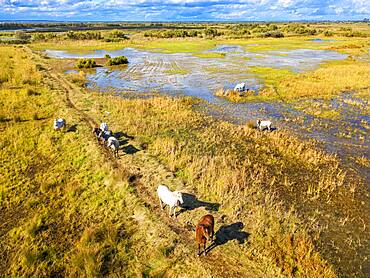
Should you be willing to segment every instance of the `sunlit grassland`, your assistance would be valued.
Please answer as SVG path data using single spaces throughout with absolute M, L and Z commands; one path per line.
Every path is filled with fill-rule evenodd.
M 194 100 L 187 98 L 176 99 L 164 97 L 128 100 L 83 90 L 69 95 L 79 108 L 98 121 L 107 120 L 113 130 L 125 132 L 134 137 L 137 145 L 147 146 L 145 152 L 141 151 L 135 156 L 121 158 L 135 168 L 142 168 L 142 181 L 149 193 L 155 195 L 155 189 L 162 177 L 157 177 L 157 164 L 152 164 L 153 158 L 184 184 L 184 191 L 195 193 L 199 199 L 220 204 L 219 216 L 224 215 L 228 221 L 242 221 L 251 235 L 245 245 L 229 244 L 217 248 L 225 258 L 233 258 L 244 270 L 250 261 L 264 270 L 265 276 L 332 277 L 339 268 L 346 273 L 354 273 L 360 269 L 355 247 L 348 245 L 353 235 L 367 218 L 354 196 L 360 190 L 361 184 L 342 169 L 337 158 L 318 149 L 313 142 L 303 142 L 283 131 L 261 133 L 254 129 L 214 120 L 193 111 Z M 94 276 L 125 273 L 129 276 L 175 276 L 196 277 L 214 274 L 188 250 L 193 242 L 186 243 L 149 209 L 135 193 L 136 188 L 128 183 L 124 173 L 116 173 L 93 139 L 90 130 L 76 113 L 64 104 L 64 94 L 43 84 L 43 70 L 28 59 L 26 53 L 17 48 L 1 48 L 4 66 L 0 71 L 0 76 L 7 76 L 1 87 L 3 106 L 0 110 L 4 120 L 0 125 L 2 136 L 1 147 L 2 166 L 0 210 L 7 223 L 1 233 L 2 260 L 0 267 L 9 274 L 40 275 L 64 274 L 68 276 Z M 77 132 L 58 133 L 51 130 L 52 121 L 55 116 L 65 117 L 70 125 L 77 124 Z M 196 223 L 200 213 L 196 209 L 179 216 L 179 221 Z M 366 232 L 356 234 L 360 245 L 367 241 Z M 9 76 L 6 66 L 14 61 L 18 65 Z M 339 225 L 346 216 L 354 220 L 348 225 Z M 28 91 L 28 80 L 34 80 L 32 93 Z M 345 240 L 335 236 L 336 232 L 349 236 Z M 331 239 L 330 243 L 321 238 L 322 234 Z M 135 165 L 138 159 L 144 164 Z
M 291 76 L 285 78 L 278 83 L 276 85 L 277 90 L 287 97 L 292 99 L 300 97 L 312 97 L 329 98 L 338 94 L 344 91 L 351 91 L 358 92 L 367 89 L 370 85 L 370 62 L 347 59 L 348 60 L 342 61 L 328 62 L 316 70 L 309 72 Z
M 128 183 L 124 171 L 118 175 L 113 170 L 111 165 L 91 136 L 91 130 L 72 109 L 65 104 L 64 95 L 46 86 L 42 70 L 31 62 L 23 50 L 10 47 L 0 47 L 1 61 L 6 65 L 19 65 L 10 72 L 7 66 L 0 68 L 0 76 L 6 76 L 1 85 L 0 130 L 2 136 L 0 142 L 1 171 L 0 180 L 0 271 L 3 275 L 14 276 L 82 276 L 89 277 L 105 275 L 146 276 L 161 275 L 170 267 L 181 272 L 181 267 L 188 267 L 189 261 L 167 258 L 173 253 L 162 251 L 175 246 L 182 251 L 186 246 L 176 243 L 176 234 L 154 217 L 142 203 Z M 69 132 L 53 132 L 52 125 L 54 117 L 65 117 L 69 128 L 73 126 L 77 129 Z M 199 266 L 188 270 L 188 276 L 199 276 L 208 273 Z M 31 92 L 27 80 L 33 80 Z
M 132 46 L 134 45 L 131 41 L 111 42 L 107 42 L 95 40 L 78 40 L 74 41 L 68 40 L 57 40 L 59 41 L 40 42 L 32 43 L 30 46 L 32 49 L 41 51 L 46 49 L 55 50 L 64 50 L 76 53 L 84 53 L 88 51 L 101 50 L 117 50 Z

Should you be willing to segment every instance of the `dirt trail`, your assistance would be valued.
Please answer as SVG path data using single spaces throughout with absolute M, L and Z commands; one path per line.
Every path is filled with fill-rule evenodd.
M 168 210 L 162 211 L 159 207 L 155 189 L 159 182 L 170 185 L 170 187 L 185 188 L 181 180 L 180 180 L 160 162 L 144 150 L 140 150 L 134 154 L 128 155 L 122 155 L 122 149 L 120 152 L 120 158 L 116 159 L 106 148 L 101 147 L 102 152 L 110 162 L 114 170 L 127 179 L 136 192 L 138 197 L 142 200 L 145 206 L 151 210 L 162 223 L 167 225 L 174 233 L 178 235 L 177 241 L 188 247 L 185 256 L 191 255 L 193 260 L 201 260 L 203 267 L 215 277 L 266 277 L 266 273 L 262 266 L 253 261 L 244 259 L 242 264 L 239 259 L 242 254 L 243 250 L 234 246 L 229 247 L 227 243 L 223 245 L 218 246 L 210 251 L 207 257 L 196 258 L 197 249 L 195 243 L 194 224 L 197 217 L 194 212 L 183 212 L 176 220 L 168 216 Z M 71 95 L 81 93 L 81 89 L 71 83 L 62 76 L 47 65 L 39 55 L 28 48 L 25 48 L 35 61 L 43 67 L 44 81 L 50 85 L 58 92 L 64 95 L 67 106 L 73 109 L 90 128 L 97 126 L 97 122 L 87 114 L 76 106 L 71 98 Z M 216 212 L 212 212 L 216 220 L 216 232 L 218 227 L 217 220 L 222 216 Z M 127 144 L 136 145 L 134 139 L 130 139 Z M 224 255 L 225 249 L 229 251 Z M 92 134 L 91 140 L 95 140 Z

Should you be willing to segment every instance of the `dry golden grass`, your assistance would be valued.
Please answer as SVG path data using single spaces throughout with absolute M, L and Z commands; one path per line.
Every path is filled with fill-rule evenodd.
M 283 94 L 289 98 L 312 97 L 328 98 L 341 92 L 346 91 L 356 91 L 365 89 L 370 86 L 370 71 L 368 70 L 370 66 L 370 62 L 350 61 L 350 60 L 345 63 L 330 63 L 325 67 L 320 68 L 314 71 L 296 76 L 292 76 L 278 84 L 279 92 L 283 92 Z

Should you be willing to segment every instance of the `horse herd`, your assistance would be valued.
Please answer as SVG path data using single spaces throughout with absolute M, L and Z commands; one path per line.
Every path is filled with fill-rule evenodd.
M 200 256 L 201 252 L 201 244 L 203 247 L 204 255 L 208 254 L 206 246 L 208 240 L 209 241 L 214 242 L 214 218 L 211 214 L 207 214 L 202 217 L 199 221 L 196 226 L 196 240 L 198 244 L 198 251 L 197 255 Z M 183 204 L 184 202 L 182 197 L 182 193 L 178 191 L 173 191 L 175 192 L 170 191 L 168 187 L 164 185 L 159 185 L 157 189 L 157 194 L 159 199 L 161 211 L 165 207 L 163 206 L 168 205 L 169 207 L 169 216 L 176 217 L 176 208 Z
M 95 127 L 92 132 L 98 140 L 101 143 L 105 144 L 107 148 L 111 149 L 116 158 L 117 156 L 118 158 L 118 151 L 120 146 L 120 142 L 119 141 L 113 134 L 109 129 L 107 123 L 103 122 L 102 122 L 99 127 Z M 54 120 L 53 127 L 55 131 L 60 131 L 65 129 L 67 124 L 66 125 L 66 120 L 62 118 L 58 118 Z
M 110 149 L 111 149 L 115 156 L 116 157 L 118 157 L 118 152 L 120 145 L 119 140 L 115 137 L 114 137 L 112 133 L 109 129 L 107 123 L 104 122 L 100 124 L 100 127 L 94 127 L 92 131 L 98 140 L 100 142 L 107 145 L 106 146 Z

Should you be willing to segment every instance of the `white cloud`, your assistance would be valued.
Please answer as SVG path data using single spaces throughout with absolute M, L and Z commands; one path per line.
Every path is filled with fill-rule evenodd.
M 361 19 L 366 16 L 370 18 L 370 0 L 364 0 L 282 0 L 171 0 L 165 1 L 157 0 L 36 0 L 0 0 L 0 19 L 10 19 L 8 13 L 10 11 L 19 18 L 36 19 L 58 16 L 60 17 L 67 16 L 82 20 L 86 19 L 107 20 L 157 20 L 180 20 L 184 19 L 199 20 L 241 20 L 245 19 L 260 20 L 284 20 L 324 18 L 329 19 Z

